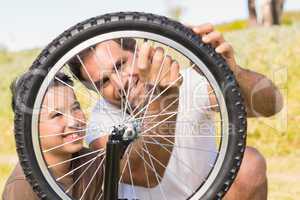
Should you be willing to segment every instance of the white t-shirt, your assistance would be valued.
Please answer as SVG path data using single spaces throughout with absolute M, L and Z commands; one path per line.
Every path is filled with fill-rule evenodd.
M 124 184 L 120 184 L 119 189 L 119 198 L 132 199 L 139 199 L 146 200 L 151 199 L 155 200 L 164 198 L 173 200 L 186 199 L 199 187 L 210 171 L 211 167 L 215 160 L 217 155 L 216 145 L 216 141 L 214 137 L 205 137 L 215 135 L 214 119 L 214 113 L 209 108 L 210 104 L 208 94 L 208 81 L 194 70 L 188 69 L 181 71 L 183 82 L 180 88 L 179 105 L 176 124 L 175 139 L 175 144 L 162 181 L 155 188 L 146 188 Z M 106 134 L 111 132 L 111 127 L 115 124 L 120 123 L 123 118 L 121 111 L 101 98 L 97 103 L 92 113 L 90 123 L 90 128 L 88 131 L 87 143 L 91 142 L 102 134 Z M 100 125 L 101 129 L 93 130 L 93 127 L 99 128 Z

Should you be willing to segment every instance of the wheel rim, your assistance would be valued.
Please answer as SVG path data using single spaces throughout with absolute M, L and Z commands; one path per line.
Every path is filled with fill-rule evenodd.
M 171 47 L 182 53 L 195 63 L 204 74 L 213 88 L 218 101 L 222 118 L 222 141 L 220 145 L 220 151 L 213 169 L 210 173 L 208 180 L 203 184 L 199 190 L 190 197 L 192 199 L 199 199 L 205 194 L 215 179 L 221 168 L 223 162 L 225 158 L 228 145 L 229 133 L 228 114 L 224 98 L 220 87 L 215 79 L 204 63 L 189 50 L 177 42 L 160 35 L 152 33 L 139 31 L 119 31 L 115 32 L 104 34 L 92 38 L 79 44 L 66 53 L 51 69 L 42 84 L 35 102 L 32 121 L 32 141 L 35 154 L 37 158 L 38 164 L 46 180 L 55 192 L 63 199 L 71 199 L 56 182 L 49 171 L 44 160 L 40 144 L 38 125 L 39 119 L 39 109 L 42 105 L 43 99 L 49 84 L 55 75 L 65 64 L 69 60 L 75 55 L 87 48 L 101 42 L 112 39 L 122 37 L 145 38 L 151 40 L 158 41 Z

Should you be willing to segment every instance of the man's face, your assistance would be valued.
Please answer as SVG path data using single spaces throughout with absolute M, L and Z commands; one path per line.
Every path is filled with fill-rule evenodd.
M 85 66 L 81 67 L 81 72 L 85 80 L 90 84 L 92 82 L 96 83 L 91 86 L 93 87 L 97 87 L 103 97 L 112 104 L 120 106 L 123 93 L 122 92 L 122 86 L 126 92 L 130 82 L 130 87 L 135 87 L 138 81 L 138 72 L 136 64 L 136 60 L 133 64 L 134 58 L 134 53 L 123 49 L 121 47 L 117 42 L 111 40 L 99 44 L 85 56 L 83 60 L 84 65 Z

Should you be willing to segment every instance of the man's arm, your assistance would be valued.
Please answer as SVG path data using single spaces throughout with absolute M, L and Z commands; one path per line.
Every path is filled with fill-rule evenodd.
M 283 105 L 283 99 L 280 92 L 276 86 L 272 82 L 272 81 L 263 75 L 240 67 L 234 72 L 237 81 L 241 89 L 241 91 L 244 97 L 247 110 L 247 117 L 269 117 L 277 113 L 282 109 Z
M 175 132 L 177 114 L 175 114 L 178 108 L 178 93 L 176 90 L 169 93 L 171 97 L 163 97 L 151 103 L 146 114 L 141 131 L 143 134 L 133 142 L 131 148 L 127 150 L 131 152 L 130 156 L 131 170 L 131 174 L 135 185 L 143 186 L 152 188 L 159 184 L 162 178 L 163 177 L 171 155 L 175 141 L 175 137 L 171 137 Z M 131 184 L 129 169 L 127 164 L 127 168 L 123 176 L 123 181 L 126 183 Z M 121 164 L 122 169 L 126 163 L 127 156 L 125 154 Z M 157 117 L 150 117 L 155 115 Z M 159 108 L 164 108 L 163 110 Z
M 152 48 L 149 43 L 143 43 L 141 47 L 138 60 L 139 76 L 141 84 L 147 89 L 142 92 L 136 92 L 132 91 L 129 95 L 129 101 L 134 102 L 130 97 L 146 97 L 146 99 L 139 99 L 138 102 L 145 102 L 144 105 L 150 105 L 144 110 L 144 106 L 140 107 L 137 112 L 143 111 L 138 117 L 143 119 L 142 128 L 140 136 L 137 140 L 133 142 L 130 159 L 134 179 L 136 185 L 142 185 L 148 187 L 153 187 L 159 184 L 164 174 L 170 158 L 174 141 L 175 128 L 178 106 L 179 90 L 182 80 L 179 71 L 179 66 L 177 62 L 172 60 L 170 56 L 165 55 L 164 50 L 159 47 L 155 49 Z M 131 174 L 127 173 L 123 177 L 126 183 L 131 183 L 125 180 L 130 180 L 128 176 Z M 144 95 L 153 90 L 152 97 Z M 125 164 L 123 161 L 121 165 Z
M 277 113 L 282 109 L 283 105 L 283 99 L 280 92 L 276 86 L 272 82 L 272 81 L 263 75 L 247 69 L 244 69 L 237 64 L 235 58 L 233 47 L 229 43 L 225 41 L 223 35 L 219 32 L 215 31 L 213 25 L 209 24 L 206 24 L 198 26 L 192 27 L 193 31 L 197 34 L 201 36 L 204 43 L 211 44 L 215 48 L 216 52 L 221 54 L 224 57 L 230 68 L 233 72 L 239 85 L 246 104 L 247 114 L 248 117 L 260 117 L 258 116 L 268 117 L 273 115 Z M 217 103 L 215 97 L 210 97 L 211 103 L 213 104 Z

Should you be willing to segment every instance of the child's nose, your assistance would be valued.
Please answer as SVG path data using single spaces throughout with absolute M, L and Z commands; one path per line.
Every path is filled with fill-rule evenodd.
M 81 123 L 79 118 L 78 120 L 75 116 L 71 115 L 66 119 L 66 120 L 68 128 L 74 129 L 78 129 L 82 126 L 80 125 Z

